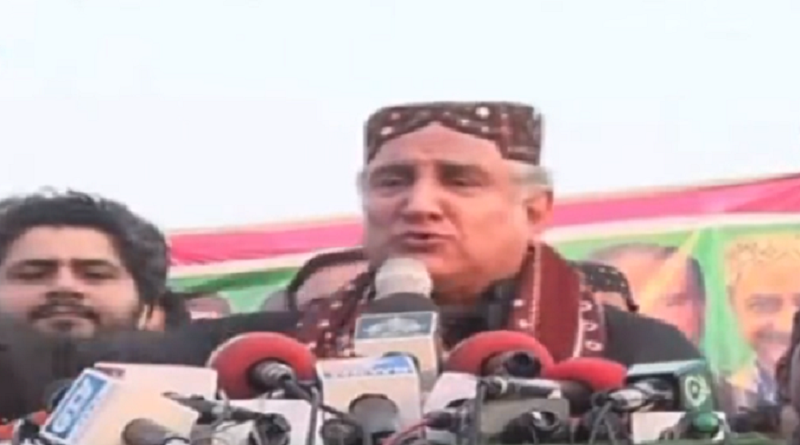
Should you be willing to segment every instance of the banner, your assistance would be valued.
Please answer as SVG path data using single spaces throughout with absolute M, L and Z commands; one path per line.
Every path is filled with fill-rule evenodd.
M 553 227 L 545 236 L 568 259 L 599 262 L 615 266 L 627 276 L 641 313 L 675 325 L 703 350 L 713 367 L 725 381 L 727 392 L 735 405 L 748 406 L 769 401 L 775 392 L 774 365 L 789 343 L 793 314 L 800 305 L 800 176 L 786 176 L 731 184 L 580 199 L 566 199 L 556 207 Z M 318 251 L 355 246 L 360 238 L 360 227 L 356 218 L 315 225 L 240 230 L 227 233 L 178 235 L 172 239 L 176 257 L 174 284 L 180 288 L 219 294 L 230 303 L 232 311 L 257 311 L 269 295 L 285 286 L 301 264 Z M 609 295 L 607 303 L 620 305 L 619 296 Z

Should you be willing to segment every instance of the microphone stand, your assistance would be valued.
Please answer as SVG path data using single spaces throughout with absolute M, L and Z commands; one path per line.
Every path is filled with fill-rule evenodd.
M 309 401 L 310 405 L 310 410 L 308 423 L 309 427 L 305 443 L 308 445 L 315 445 L 316 443 L 317 431 L 319 427 L 318 423 L 322 402 L 322 398 L 320 393 L 315 386 L 309 386 L 309 392 L 311 397 Z

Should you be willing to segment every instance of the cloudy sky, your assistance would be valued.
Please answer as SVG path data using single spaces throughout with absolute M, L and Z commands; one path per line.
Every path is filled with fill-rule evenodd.
M 630 0 L 506 0 L 502 2 L 394 0 L 281 1 L 273 0 L 32 1 L 2 0 L 0 12 L 0 195 L 48 186 L 79 188 L 118 198 L 167 227 L 217 226 L 357 212 L 354 176 L 360 164 L 360 126 L 367 113 L 382 104 L 431 99 L 508 99 L 533 103 L 547 115 L 545 163 L 554 170 L 559 192 L 565 194 L 791 171 L 800 169 L 800 59 L 796 57 L 800 33 L 800 2 L 789 0 Z

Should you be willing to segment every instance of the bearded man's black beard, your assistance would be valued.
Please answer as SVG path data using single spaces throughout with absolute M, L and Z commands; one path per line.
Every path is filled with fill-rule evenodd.
M 53 380 L 58 368 L 69 364 L 59 363 L 57 350 L 62 346 L 58 339 L 43 335 L 28 324 L 0 313 L 0 382 L 6 385 L 0 393 L 0 418 L 16 418 L 41 408 L 42 404 L 42 389 Z

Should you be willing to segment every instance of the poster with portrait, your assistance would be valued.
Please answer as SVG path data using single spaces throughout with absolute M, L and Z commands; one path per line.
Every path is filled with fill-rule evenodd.
M 752 406 L 757 403 L 772 402 L 776 390 L 774 366 L 789 344 L 793 315 L 800 307 L 800 247 L 800 218 L 792 217 L 761 218 L 747 215 L 700 218 L 683 224 L 684 228 L 659 228 L 659 224 L 651 222 L 647 231 L 620 228 L 599 236 L 556 243 L 562 254 L 571 259 L 597 262 L 615 267 L 626 276 L 640 313 L 673 324 L 701 349 L 727 386 L 726 394 L 731 404 Z M 619 305 L 615 295 L 606 295 L 607 303 Z

